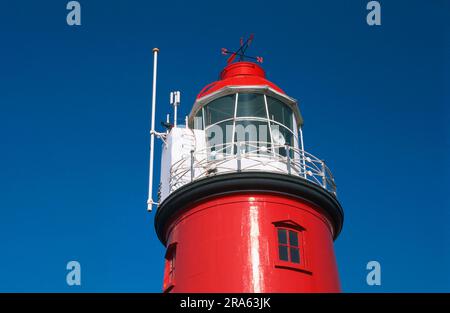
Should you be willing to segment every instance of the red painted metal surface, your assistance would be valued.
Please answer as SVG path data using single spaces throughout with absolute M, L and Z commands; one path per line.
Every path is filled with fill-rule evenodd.
M 255 63 L 242 61 L 242 62 L 231 63 L 224 68 L 220 75 L 220 80 L 219 80 L 208 85 L 198 94 L 197 99 L 205 96 L 221 89 L 226 86 L 268 86 L 284 94 L 284 91 L 276 85 L 265 78 L 265 72 L 262 67 Z
M 332 225 L 324 212 L 320 209 L 300 200 L 280 195 L 248 193 L 227 195 L 209 199 L 185 209 L 167 225 L 166 234 L 168 251 L 166 258 L 164 289 L 171 292 L 340 292 L 340 287 L 333 246 L 333 232 Z M 280 225 L 284 228 L 292 229 L 299 232 L 300 264 L 279 260 L 277 229 Z

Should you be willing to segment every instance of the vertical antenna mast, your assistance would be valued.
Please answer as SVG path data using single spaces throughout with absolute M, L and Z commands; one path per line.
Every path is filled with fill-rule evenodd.
M 177 113 L 177 108 L 180 104 L 180 91 L 174 91 L 170 93 L 170 104 L 174 106 L 174 127 L 177 127 L 177 118 L 178 120 Z
M 151 114 L 150 147 L 149 175 L 149 182 L 147 206 L 147 210 L 151 212 L 153 204 L 155 204 L 152 197 L 153 181 L 153 174 L 154 152 L 154 148 L 155 126 L 155 120 L 156 98 L 156 90 L 157 68 L 157 60 L 159 49 L 154 47 L 153 52 L 154 59 L 153 70 L 152 103 Z

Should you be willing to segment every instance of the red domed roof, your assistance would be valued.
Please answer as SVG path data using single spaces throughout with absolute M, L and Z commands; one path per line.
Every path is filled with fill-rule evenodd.
M 263 68 L 256 63 L 241 61 L 240 62 L 232 63 L 225 67 L 220 74 L 220 80 L 207 85 L 202 90 L 198 95 L 197 99 L 201 98 L 216 91 L 221 89 L 226 86 L 268 86 L 281 93 L 285 94 L 283 90 L 265 78 L 265 72 Z

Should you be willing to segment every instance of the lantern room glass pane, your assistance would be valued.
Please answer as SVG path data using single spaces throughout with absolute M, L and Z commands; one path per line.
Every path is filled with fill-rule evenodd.
M 235 137 L 234 142 L 238 144 L 239 142 L 241 145 L 241 152 L 256 152 L 260 154 L 268 153 L 271 147 L 270 132 L 269 125 L 267 121 L 262 121 L 247 119 L 249 120 L 240 120 L 236 121 L 235 128 Z
M 267 115 L 265 105 L 264 96 L 261 94 L 239 93 L 238 96 L 238 103 L 236 115 L 238 117 L 256 117 L 267 118 Z
M 189 126 L 192 127 L 192 125 L 194 129 L 197 129 L 202 130 L 203 128 L 203 114 L 202 109 L 200 109 L 195 116 L 193 122 L 193 124 Z
M 273 147 L 275 152 L 280 155 L 285 157 L 287 155 L 286 146 L 287 145 L 291 146 L 289 147 L 294 147 L 294 136 L 292 132 L 288 129 L 284 127 L 277 124 L 271 124 L 271 131 L 272 139 L 274 147 Z M 294 150 L 290 148 L 290 157 L 293 158 L 294 154 Z
M 212 101 L 205 106 L 205 112 L 206 126 L 208 126 L 224 120 L 233 118 L 235 109 L 235 95 L 233 94 L 216 99 Z
M 210 152 L 214 151 L 218 154 L 230 154 L 232 150 L 231 147 L 233 128 L 233 120 L 229 120 L 227 121 L 215 124 L 207 128 L 206 132 L 207 140 L 207 145 Z
M 269 114 L 269 119 L 277 122 L 285 126 L 291 130 L 293 130 L 293 124 L 292 109 L 286 104 L 279 100 L 266 95 Z

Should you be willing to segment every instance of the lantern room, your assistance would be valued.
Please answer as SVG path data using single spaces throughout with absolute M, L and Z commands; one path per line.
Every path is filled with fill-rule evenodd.
M 228 65 L 221 73 L 220 80 L 205 87 L 200 93 L 190 114 L 190 126 L 195 129 L 204 130 L 210 157 L 213 159 L 238 153 L 238 146 L 240 146 L 240 153 L 250 153 L 260 155 L 275 155 L 286 156 L 287 152 L 286 146 L 293 148 L 299 148 L 300 142 L 297 129 L 302 125 L 302 118 L 295 100 L 289 97 L 277 86 L 265 79 L 265 72 L 258 64 L 247 62 L 239 62 Z
M 320 185 L 332 193 L 336 193 L 333 177 L 323 161 L 304 151 L 302 129 L 303 119 L 295 99 L 291 98 L 278 86 L 266 79 L 265 71 L 256 63 L 241 61 L 226 66 L 219 75 L 219 80 L 209 84 L 201 90 L 184 125 L 171 128 L 166 134 L 161 162 L 161 181 L 158 194 L 158 202 L 162 201 L 178 188 L 199 179 L 232 172 L 257 171 L 277 173 L 298 176 Z

